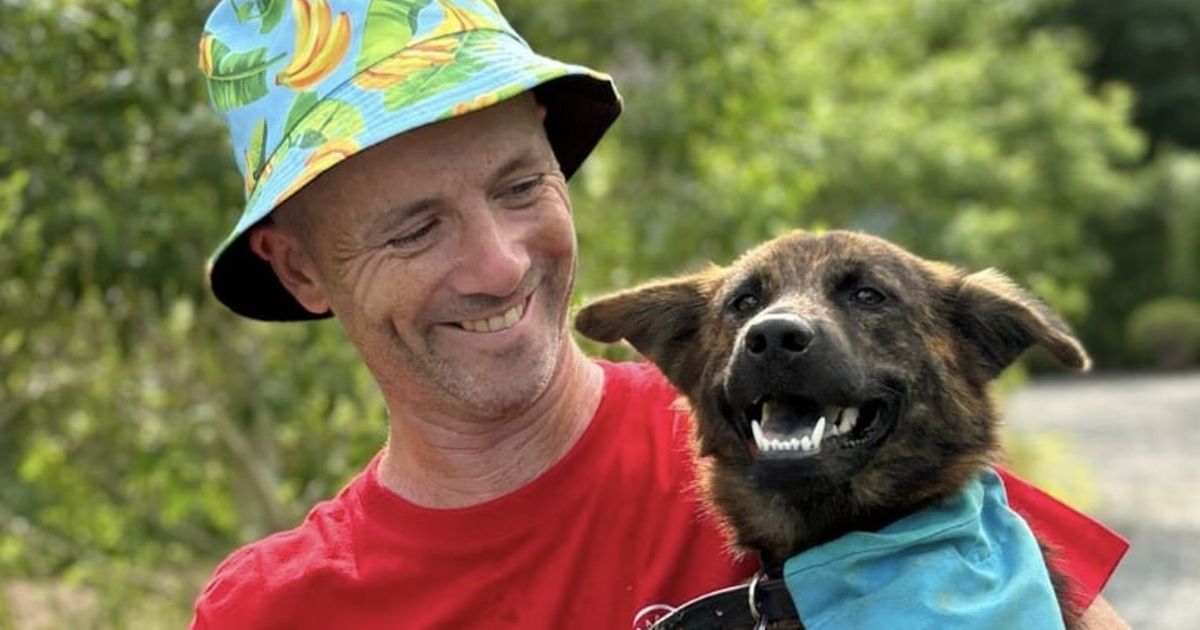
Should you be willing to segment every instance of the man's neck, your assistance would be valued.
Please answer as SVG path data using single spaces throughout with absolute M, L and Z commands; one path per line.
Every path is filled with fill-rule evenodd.
M 577 346 L 569 342 L 544 394 L 531 406 L 520 414 L 483 424 L 458 421 L 452 418 L 422 417 L 416 414 L 393 415 L 390 421 L 390 436 L 379 470 L 380 480 L 384 486 L 418 505 L 441 509 L 460 508 L 478 504 L 519 489 L 557 462 L 567 453 L 586 429 L 600 402 L 604 378 L 602 369 L 584 356 Z

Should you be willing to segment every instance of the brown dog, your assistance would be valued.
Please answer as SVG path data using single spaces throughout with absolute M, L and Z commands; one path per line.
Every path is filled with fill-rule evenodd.
M 600 299 L 578 312 L 575 326 L 584 335 L 606 343 L 625 339 L 658 366 L 688 401 L 697 421 L 697 445 L 709 497 L 727 522 L 739 547 L 759 552 L 766 566 L 776 566 L 799 552 L 854 530 L 874 531 L 926 505 L 952 495 L 994 460 L 998 448 L 997 415 L 989 395 L 989 383 L 1030 346 L 1041 345 L 1063 364 L 1082 371 L 1090 368 L 1089 356 L 1059 317 L 995 270 L 969 274 L 948 265 L 926 261 L 880 238 L 837 230 L 819 235 L 797 232 L 760 245 L 727 268 L 714 267 L 691 276 L 654 282 Z M 1059 599 L 1068 618 L 1066 602 L 1060 588 Z

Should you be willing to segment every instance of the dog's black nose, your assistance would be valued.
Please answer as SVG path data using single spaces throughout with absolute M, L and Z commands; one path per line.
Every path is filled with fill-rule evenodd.
M 747 331 L 745 341 L 745 350 L 751 357 L 758 358 L 778 353 L 786 356 L 802 354 L 807 350 L 816 335 L 816 330 L 808 320 L 794 315 L 768 315 L 755 322 Z

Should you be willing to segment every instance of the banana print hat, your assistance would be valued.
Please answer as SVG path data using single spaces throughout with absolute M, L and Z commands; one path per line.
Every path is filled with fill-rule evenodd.
M 228 125 L 247 198 L 240 220 L 208 262 L 208 281 L 215 295 L 234 312 L 260 320 L 300 320 L 327 317 L 309 312 L 298 304 L 276 278 L 270 267 L 250 250 L 246 233 L 284 200 L 343 159 L 407 130 L 483 108 L 530 89 L 547 109 L 545 129 L 563 172 L 570 177 L 621 111 L 621 100 L 609 76 L 581 66 L 566 64 L 535 54 L 504 18 L 493 0 L 223 0 L 211 13 L 199 45 L 200 62 L 212 104 Z

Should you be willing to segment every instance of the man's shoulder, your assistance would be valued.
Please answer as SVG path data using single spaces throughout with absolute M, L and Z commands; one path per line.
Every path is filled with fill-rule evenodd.
M 279 623 L 278 611 L 296 609 L 291 600 L 310 590 L 314 582 L 329 576 L 353 571 L 352 539 L 353 533 L 344 491 L 337 498 L 320 503 L 311 510 L 303 522 L 293 529 L 276 533 L 246 545 L 233 552 L 218 565 L 196 602 L 193 628 L 215 628 L 268 627 Z
M 691 441 L 694 429 L 686 403 L 654 365 L 644 362 L 602 363 L 606 373 L 606 384 L 604 397 L 594 422 L 600 426 L 607 457 L 623 457 L 630 470 L 642 470 L 647 473 L 641 480 L 672 495 L 680 493 L 692 494 L 695 474 Z
M 690 419 L 686 402 L 653 364 L 646 362 L 615 362 L 599 361 L 606 374 L 604 397 L 598 416 L 603 422 L 614 421 L 626 438 L 638 436 L 642 439 L 652 439 L 651 435 L 666 439 L 672 443 L 679 443 L 690 435 Z
M 678 393 L 655 364 L 644 361 L 611 362 L 600 360 L 596 362 L 606 371 L 606 395 L 615 395 L 621 397 L 623 401 L 630 404 L 648 402 L 661 406 L 673 406 L 681 400 Z

